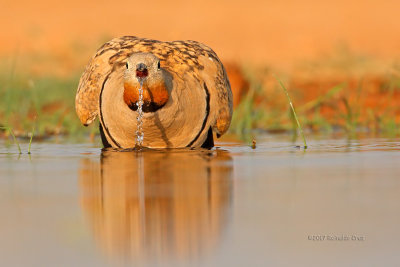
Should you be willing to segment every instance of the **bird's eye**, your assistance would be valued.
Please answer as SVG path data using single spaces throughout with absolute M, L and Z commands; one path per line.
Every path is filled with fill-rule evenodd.
M 126 69 L 128 69 L 129 65 L 128 66 L 128 62 L 126 62 Z
M 158 66 L 157 66 L 159 70 L 160 68 L 160 61 L 158 61 Z

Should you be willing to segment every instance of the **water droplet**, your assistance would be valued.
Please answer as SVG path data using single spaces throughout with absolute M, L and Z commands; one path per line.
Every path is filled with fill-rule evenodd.
M 140 82 L 139 95 L 139 99 L 136 104 L 138 108 L 137 111 L 138 115 L 137 116 L 137 122 L 136 141 L 136 146 L 140 148 L 142 147 L 143 143 L 144 135 L 142 127 L 143 125 L 143 100 L 143 79 L 138 78 L 139 84 Z

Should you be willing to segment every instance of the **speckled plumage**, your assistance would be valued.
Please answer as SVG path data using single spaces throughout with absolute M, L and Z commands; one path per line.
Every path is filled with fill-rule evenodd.
M 203 109 L 208 106 L 207 120 L 202 123 L 207 125 L 201 128 L 212 128 L 219 136 L 226 132 L 230 124 L 232 113 L 232 95 L 228 78 L 225 70 L 220 60 L 212 49 L 196 41 L 179 41 L 165 42 L 129 36 L 112 39 L 99 48 L 88 64 L 80 80 L 76 97 L 76 111 L 82 123 L 88 126 L 99 114 L 101 117 L 101 102 L 100 96 L 103 89 L 120 91 L 119 87 L 126 60 L 132 55 L 139 52 L 152 53 L 161 61 L 161 67 L 172 79 L 170 91 L 173 95 L 167 106 L 176 105 L 175 109 L 162 108 L 154 112 L 154 116 L 163 115 L 164 110 L 170 110 L 172 116 L 176 116 L 177 112 L 190 112 L 188 104 L 179 103 L 184 102 L 185 94 L 191 95 L 191 104 L 194 109 Z M 181 143 L 178 138 L 172 135 L 175 131 L 171 130 L 171 137 L 175 141 L 171 143 L 163 138 L 164 146 L 161 142 L 148 140 L 149 147 L 171 147 L 200 146 L 209 129 L 200 129 L 204 131 L 193 135 L 200 135 L 198 142 L 188 143 L 183 139 Z M 119 124 L 123 125 L 127 119 L 135 116 L 135 112 L 123 111 L 120 118 L 113 116 L 112 120 L 120 120 Z M 124 147 L 131 146 L 134 139 L 128 141 L 121 138 L 121 142 L 110 142 L 113 147 Z M 164 131 L 159 133 L 168 136 L 168 126 L 174 124 L 167 119 L 160 122 Z M 108 135 L 118 134 L 117 131 L 125 131 L 125 129 L 115 126 L 112 133 L 108 133 Z M 179 127 L 190 127 L 196 130 L 198 122 L 192 122 L 197 125 L 182 125 Z M 145 138 L 157 138 L 145 130 Z M 109 96 L 106 101 L 116 101 L 120 105 L 121 103 Z M 105 124 L 100 117 L 100 123 Z M 148 115 L 149 121 L 153 117 Z M 130 135 L 124 134 L 125 138 Z M 104 101 L 104 105 L 109 104 Z M 182 139 L 187 138 L 182 135 Z M 204 103 L 207 99 L 208 103 Z M 111 139 L 109 135 L 107 139 Z

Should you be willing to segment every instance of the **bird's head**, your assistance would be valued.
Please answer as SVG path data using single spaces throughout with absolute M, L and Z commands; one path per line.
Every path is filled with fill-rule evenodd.
M 160 61 L 157 57 L 150 53 L 135 53 L 128 58 L 126 62 L 126 69 L 124 73 L 124 102 L 133 110 L 137 109 L 136 103 L 139 99 L 139 89 L 142 83 L 143 93 L 143 112 L 153 112 L 159 109 L 165 105 L 169 98 L 168 90 L 167 89 L 164 78 L 164 71 L 161 67 Z

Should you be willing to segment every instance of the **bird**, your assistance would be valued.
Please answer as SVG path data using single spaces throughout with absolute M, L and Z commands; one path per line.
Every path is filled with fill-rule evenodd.
M 225 68 L 215 52 L 209 47 L 199 42 L 190 40 L 182 41 L 161 41 L 133 36 L 123 36 L 112 39 L 101 46 L 87 64 L 79 82 L 75 100 L 75 107 L 77 115 L 84 126 L 89 126 L 98 116 L 100 133 L 104 148 L 126 149 L 136 147 L 139 107 L 141 101 L 143 146 L 150 148 L 212 148 L 214 144 L 214 134 L 218 138 L 228 131 L 232 117 L 233 98 L 230 83 Z M 139 90 L 142 90 L 142 99 L 139 98 Z

